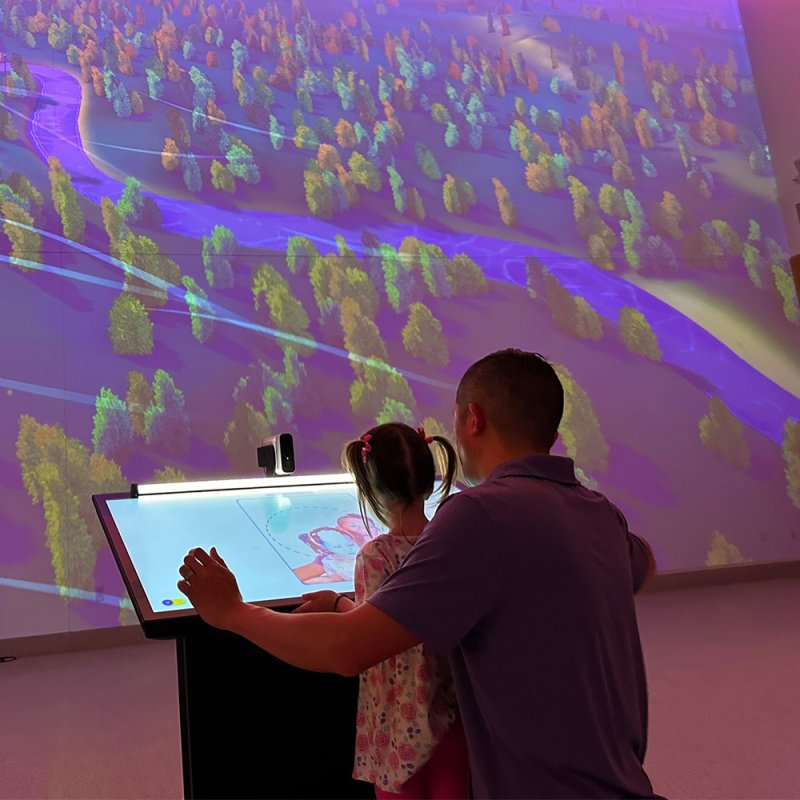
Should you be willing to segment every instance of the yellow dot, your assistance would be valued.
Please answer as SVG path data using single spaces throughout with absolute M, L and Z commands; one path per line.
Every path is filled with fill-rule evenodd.
M 179 606 L 180 605 L 184 605 L 187 601 L 183 598 L 175 598 L 173 601 L 173 605 Z

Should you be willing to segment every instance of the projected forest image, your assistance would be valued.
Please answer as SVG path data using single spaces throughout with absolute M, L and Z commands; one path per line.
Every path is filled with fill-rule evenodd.
M 557 453 L 574 457 L 584 483 L 608 494 L 652 545 L 663 571 L 800 557 L 800 366 L 795 352 L 800 320 L 756 90 L 735 0 L 694 3 L 556 0 L 257 0 L 112 2 L 105 0 L 0 0 L 0 295 L 3 342 L 0 429 L 0 637 L 109 626 L 135 619 L 91 503 L 92 493 L 124 491 L 134 482 L 258 474 L 254 448 L 267 433 L 294 433 L 299 472 L 338 470 L 342 444 L 378 421 L 400 419 L 449 435 L 455 386 L 467 365 L 488 352 L 510 346 L 539 351 L 556 363 L 568 398 Z

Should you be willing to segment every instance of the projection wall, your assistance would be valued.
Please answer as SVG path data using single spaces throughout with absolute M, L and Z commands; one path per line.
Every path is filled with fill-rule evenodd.
M 133 481 L 258 474 L 254 447 L 267 432 L 293 432 L 301 471 L 337 469 L 342 444 L 377 421 L 400 419 L 448 434 L 455 385 L 468 364 L 490 351 L 510 346 L 540 351 L 558 365 L 568 402 L 557 452 L 574 456 L 585 482 L 609 494 L 652 545 L 663 571 L 800 558 L 800 373 L 796 351 L 800 318 L 758 103 L 736 2 L 613 1 L 325 0 L 146 3 L 7 0 L 0 5 L 0 293 L 2 337 L 0 448 L 0 638 L 110 626 L 134 621 L 122 584 L 90 504 L 91 493 L 125 490 Z

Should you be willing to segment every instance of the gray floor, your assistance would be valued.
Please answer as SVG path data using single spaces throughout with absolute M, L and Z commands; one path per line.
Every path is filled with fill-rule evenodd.
M 647 766 L 657 790 L 671 798 L 743 798 L 785 800 L 800 798 L 800 579 L 644 594 L 637 600 L 647 663 L 651 702 L 650 746 Z M 55 799 L 94 800 L 170 800 L 182 797 L 176 672 L 173 642 L 140 640 L 136 644 L 45 655 L 24 656 L 0 666 L 0 799 L 5 800 Z
M 15 662 L 0 664 L 0 796 L 4 800 L 58 798 L 89 800 L 182 798 L 183 793 L 174 641 L 146 641 L 140 644 L 18 658 Z

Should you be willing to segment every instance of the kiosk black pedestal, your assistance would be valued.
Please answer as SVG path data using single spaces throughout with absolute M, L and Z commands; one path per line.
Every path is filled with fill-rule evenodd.
M 94 503 L 146 637 L 154 639 L 173 639 L 176 643 L 185 798 L 195 799 L 302 798 L 325 800 L 374 797 L 372 785 L 352 779 L 358 679 L 305 671 L 289 666 L 239 636 L 213 628 L 202 621 L 176 587 L 183 558 L 192 547 L 217 548 L 235 574 L 244 600 L 287 613 L 296 606 L 305 592 L 323 589 L 351 593 L 354 555 L 369 535 L 360 520 L 354 486 L 349 475 L 331 475 L 205 482 L 153 487 L 132 486 L 130 493 L 92 496 Z
M 370 784 L 351 779 L 354 755 L 356 703 L 359 679 L 299 670 L 278 660 L 238 636 L 197 624 L 194 630 L 176 639 L 185 797 L 200 800 L 275 798 L 351 799 L 375 797 Z

